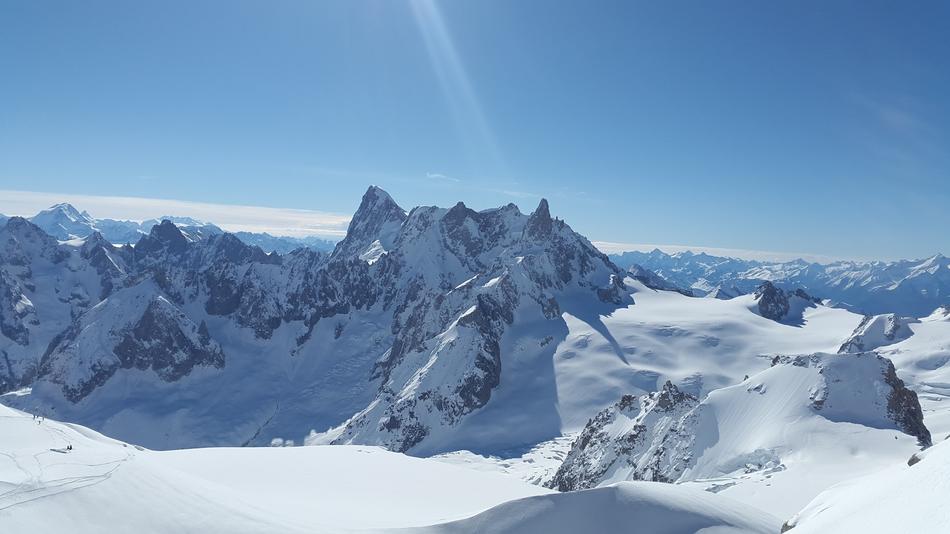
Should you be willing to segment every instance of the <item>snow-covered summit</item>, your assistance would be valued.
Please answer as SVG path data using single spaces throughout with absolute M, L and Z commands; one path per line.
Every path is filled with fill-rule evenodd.
M 60 203 L 40 212 L 29 220 L 57 239 L 66 240 L 78 237 L 85 237 L 91 233 L 95 227 L 95 220 L 85 211 L 81 212 L 68 203 Z

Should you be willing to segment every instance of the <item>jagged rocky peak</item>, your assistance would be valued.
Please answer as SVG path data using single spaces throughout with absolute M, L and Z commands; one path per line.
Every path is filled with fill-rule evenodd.
M 24 266 L 29 265 L 32 257 L 43 257 L 55 263 L 64 259 L 66 255 L 59 247 L 56 239 L 28 220 L 22 217 L 15 216 L 8 219 L 6 223 L 0 230 L 0 254 L 11 264 Z
M 19 216 L 12 216 L 6 222 L 4 227 L 9 234 L 14 237 L 24 239 L 36 239 L 48 242 L 56 242 L 53 238 L 36 225 L 27 219 Z
M 621 271 L 581 236 L 573 232 L 564 222 L 551 218 L 546 201 L 529 217 L 512 205 L 476 212 L 460 202 L 449 209 L 429 206 L 415 207 L 408 215 L 382 265 L 366 260 L 366 268 L 388 278 L 380 280 L 385 301 L 392 302 L 394 339 L 391 347 L 374 365 L 373 377 L 382 383 L 377 401 L 322 437 L 321 442 L 378 444 L 397 451 L 423 455 L 428 447 L 442 447 L 466 417 L 490 403 L 494 389 L 500 385 L 502 361 L 511 355 L 503 353 L 502 335 L 517 321 L 562 321 L 558 298 L 566 291 L 605 309 L 628 301 Z M 427 439 L 440 445 L 427 445 Z
M 208 247 L 217 260 L 226 261 L 231 263 L 240 264 L 251 262 L 266 263 L 280 263 L 280 255 L 276 254 L 267 254 L 260 247 L 246 244 L 233 234 L 229 233 L 213 234 L 208 239 Z
M 400 227 L 406 220 L 407 214 L 392 198 L 387 192 L 374 185 L 369 187 L 363 196 L 360 204 L 349 224 L 346 237 L 338 243 L 332 255 L 334 259 L 344 259 L 358 257 L 365 254 L 367 250 L 375 246 L 387 251 L 391 247 Z
M 856 353 L 869 351 L 905 340 L 914 334 L 909 325 L 917 320 L 909 318 L 901 317 L 896 314 L 869 315 L 865 316 L 849 337 L 841 346 L 837 352 L 842 353 Z
M 693 440 L 686 431 L 691 418 L 687 417 L 699 404 L 698 400 L 667 381 L 658 391 L 642 396 L 624 395 L 618 402 L 602 411 L 589 421 L 552 479 L 547 485 L 562 492 L 591 488 L 607 481 L 642 480 L 665 482 L 675 482 L 691 463 L 691 457 L 680 452 Z
M 538 206 L 529 218 L 524 230 L 526 236 L 535 239 L 542 239 L 549 236 L 552 232 L 555 222 L 551 217 L 547 199 L 542 198 Z
M 759 312 L 760 316 L 776 321 L 781 321 L 789 314 L 789 304 L 787 296 L 783 290 L 777 287 L 769 281 L 765 281 L 755 291 L 754 296 Z
M 773 321 L 791 324 L 800 324 L 803 320 L 803 313 L 805 308 L 815 307 L 821 300 L 811 296 L 801 288 L 787 292 L 768 281 L 764 281 L 756 289 L 753 296 L 756 304 L 758 314 Z
M 166 251 L 175 254 L 179 254 L 185 251 L 189 242 L 187 238 L 174 223 L 167 219 L 158 224 L 153 226 L 150 232 L 147 236 L 143 236 L 136 245 L 135 249 L 137 256 L 141 254 L 148 255 L 162 251 Z
M 100 232 L 95 231 L 85 238 L 81 247 L 83 257 L 88 258 L 98 250 L 103 250 L 111 252 L 117 249 L 115 246 L 104 238 Z

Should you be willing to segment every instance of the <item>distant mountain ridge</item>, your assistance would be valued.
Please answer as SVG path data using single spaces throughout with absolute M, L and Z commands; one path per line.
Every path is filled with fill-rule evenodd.
M 168 215 L 139 222 L 130 220 L 100 219 L 95 218 L 86 211 L 81 211 L 68 203 L 59 203 L 27 219 L 49 235 L 61 241 L 85 238 L 97 232 L 107 241 L 116 245 L 135 243 L 142 237 L 149 234 L 152 227 L 166 220 L 173 222 L 181 231 L 194 240 L 226 232 L 215 224 L 188 217 Z M 334 246 L 333 242 L 315 236 L 303 237 L 274 236 L 267 233 L 241 232 L 233 232 L 239 239 L 247 244 L 257 246 L 268 252 L 288 253 L 297 248 L 306 247 L 329 252 Z M 0 214 L 0 224 L 4 223 L 9 217 Z
M 704 253 L 684 252 L 669 254 L 657 249 L 650 252 L 629 252 L 609 256 L 621 268 L 639 266 L 655 273 L 671 285 L 692 291 L 694 295 L 727 298 L 751 293 L 765 280 L 787 290 L 803 289 L 813 296 L 829 300 L 831 304 L 867 314 L 895 313 L 917 317 L 926 316 L 939 306 L 950 304 L 950 259 L 940 254 L 922 260 L 876 261 L 865 262 L 841 261 L 828 264 L 811 263 L 803 260 L 784 262 L 767 262 L 714 256 Z

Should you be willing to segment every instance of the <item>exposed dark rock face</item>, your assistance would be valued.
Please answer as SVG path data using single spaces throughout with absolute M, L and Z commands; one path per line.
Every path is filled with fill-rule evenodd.
M 143 236 L 135 246 L 136 259 L 143 258 L 154 257 L 163 253 L 171 255 L 175 255 L 182 254 L 186 249 L 188 244 L 188 240 L 180 230 L 170 221 L 166 219 L 159 224 L 154 226 L 148 236 Z
M 590 420 L 574 443 L 570 452 L 547 486 L 560 491 L 571 491 L 595 487 L 616 471 L 623 470 L 626 479 L 673 482 L 691 465 L 692 457 L 682 451 L 688 449 L 693 439 L 691 432 L 696 418 L 692 412 L 699 404 L 697 398 L 682 392 L 668 380 L 660 391 L 639 397 L 625 394 L 615 405 L 602 411 Z
M 529 219 L 524 230 L 526 237 L 533 239 L 543 239 L 551 235 L 555 222 L 551 217 L 548 203 L 546 199 L 542 199 L 538 206 Z
M 101 291 L 98 298 L 102 300 L 106 298 L 115 290 L 124 285 L 126 274 L 124 254 L 101 236 L 97 231 L 87 238 L 80 249 L 81 258 L 85 258 L 100 276 Z
M 819 305 L 822 301 L 820 298 L 812 296 L 803 289 L 801 288 L 796 288 L 792 294 L 797 297 L 802 299 Z
M 225 363 L 225 357 L 217 343 L 210 339 L 206 325 L 197 328 L 185 315 L 164 299 L 156 299 L 151 302 L 140 319 L 124 335 L 114 350 L 122 368 L 153 369 L 164 381 L 174 381 L 187 374 L 197 365 L 206 365 L 221 368 Z
M 925 426 L 922 410 L 917 394 L 907 388 L 902 380 L 898 378 L 892 362 L 886 359 L 887 363 L 884 375 L 885 383 L 891 387 L 891 391 L 887 394 L 887 411 L 889 416 L 903 432 L 917 437 L 919 442 L 923 446 L 932 446 L 932 439 L 930 431 Z
M 19 285 L 15 279 L 4 270 L 0 270 L 0 333 L 16 343 L 24 346 L 29 344 L 30 336 L 25 322 L 34 312 L 32 304 L 25 298 Z
M 220 368 L 225 365 L 225 356 L 217 342 L 212 340 L 205 324 L 195 325 L 176 305 L 161 297 L 154 297 L 142 310 L 129 306 L 105 307 L 92 317 L 77 321 L 51 343 L 40 363 L 40 376 L 61 386 L 65 398 L 72 402 L 79 402 L 110 379 L 120 369 L 152 370 L 164 382 L 173 382 L 187 375 L 197 366 Z M 82 347 L 94 342 L 105 347 L 111 346 L 111 352 L 88 354 Z M 72 359 L 85 359 L 89 367 L 76 369 Z M 97 332 L 104 324 L 114 326 L 110 332 Z
M 756 290 L 754 294 L 760 315 L 774 321 L 780 322 L 789 314 L 789 304 L 787 296 L 784 291 L 776 287 L 771 282 L 765 281 Z

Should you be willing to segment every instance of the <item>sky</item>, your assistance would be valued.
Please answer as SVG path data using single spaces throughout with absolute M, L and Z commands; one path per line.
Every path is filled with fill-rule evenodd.
M 98 217 L 144 218 L 204 206 L 210 220 L 225 214 L 255 227 L 337 237 L 370 183 L 384 188 L 406 209 L 419 205 L 450 206 L 460 200 L 477 210 L 515 202 L 527 213 L 547 197 L 552 211 L 590 239 L 620 246 L 646 243 L 849 258 L 915 258 L 950 251 L 947 227 L 950 197 L 950 2 L 821 1 L 767 2 L 485 0 L 473 1 L 323 0 L 126 2 L 128 1 L 0 1 L 0 212 L 10 214 L 42 199 L 86 199 L 76 205 Z

